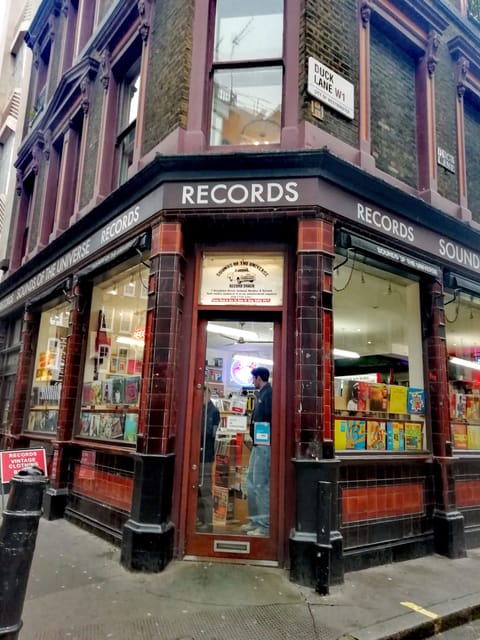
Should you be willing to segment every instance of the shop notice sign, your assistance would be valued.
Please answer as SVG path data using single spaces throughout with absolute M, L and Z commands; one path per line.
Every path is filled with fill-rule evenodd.
M 330 69 L 325 65 L 314 58 L 310 56 L 308 60 L 308 82 L 307 89 L 308 93 L 318 100 L 350 119 L 354 119 L 354 85 Z
M 283 256 L 279 254 L 263 253 L 238 256 L 230 254 L 205 254 L 203 258 L 200 297 L 200 305 L 229 305 L 280 306 L 283 301 Z
M 45 449 L 32 449 L 22 450 L 10 450 L 0 452 L 0 461 L 1 483 L 8 483 L 18 472 L 27 467 L 36 466 L 40 468 L 47 476 L 47 470 Z

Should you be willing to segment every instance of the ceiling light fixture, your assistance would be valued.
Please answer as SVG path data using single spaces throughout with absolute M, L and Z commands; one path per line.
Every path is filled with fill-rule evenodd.
M 253 355 L 239 354 L 235 354 L 232 359 L 242 361 L 248 361 L 249 363 L 254 362 L 258 364 L 273 365 L 273 360 L 259 357 Z
M 451 357 L 450 360 L 451 363 L 460 366 L 467 368 L 478 370 L 480 370 L 480 363 L 475 362 L 468 360 L 456 357 Z
M 107 291 L 108 294 L 113 295 L 117 295 L 117 293 L 118 293 L 116 284 L 114 284 L 111 289 Z
M 342 357 L 345 358 L 356 359 L 360 358 L 360 354 L 356 352 L 342 349 L 334 348 L 333 351 L 334 356 Z
M 214 333 L 234 338 L 242 338 L 253 341 L 258 341 L 258 334 L 252 331 L 245 330 L 227 326 L 214 324 L 209 322 L 207 325 L 207 332 Z
M 144 340 L 140 340 L 132 338 L 125 336 L 119 336 L 116 338 L 116 342 L 120 344 L 124 344 L 141 348 L 144 348 L 145 344 Z

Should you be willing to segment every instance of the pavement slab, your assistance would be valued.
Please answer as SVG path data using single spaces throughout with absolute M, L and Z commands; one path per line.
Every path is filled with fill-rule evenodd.
M 346 574 L 344 584 L 330 588 L 330 594 L 323 596 L 290 581 L 286 570 L 272 567 L 205 561 L 172 561 L 162 573 L 152 574 L 128 572 L 120 564 L 120 551 L 118 547 L 65 520 L 49 521 L 41 520 L 23 611 L 20 640 L 101 640 L 108 637 L 117 640 L 297 640 L 420 640 L 446 628 L 480 617 L 480 549 L 469 550 L 467 558 L 451 559 L 435 555 Z

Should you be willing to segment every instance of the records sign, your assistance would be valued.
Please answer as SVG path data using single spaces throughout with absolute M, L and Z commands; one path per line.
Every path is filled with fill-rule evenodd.
M 229 305 L 280 306 L 283 302 L 283 254 L 259 253 L 239 256 L 235 254 L 204 254 L 202 267 L 200 297 L 199 303 L 203 305 Z

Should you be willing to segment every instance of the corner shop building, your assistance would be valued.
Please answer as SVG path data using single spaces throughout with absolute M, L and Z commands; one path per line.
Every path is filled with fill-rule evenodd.
M 124 565 L 134 569 L 161 570 L 171 557 L 204 557 L 290 565 L 293 580 L 314 585 L 325 570 L 328 584 L 342 581 L 344 571 L 437 551 L 456 558 L 478 543 L 480 408 L 475 353 L 466 353 L 456 340 L 480 309 L 478 235 L 460 222 L 323 151 L 309 152 L 172 158 L 158 156 L 132 180 L 31 261 L 2 285 L 1 312 L 6 326 L 22 326 L 22 343 L 10 416 L 11 430 L 1 448 L 47 447 L 51 485 L 45 503 L 47 518 L 66 516 L 120 542 Z M 251 366 L 264 363 L 272 370 L 273 412 L 271 431 L 270 535 L 249 537 L 239 527 L 249 521 L 244 479 L 250 452 L 244 441 L 249 416 L 236 403 L 243 389 L 249 391 Z M 202 417 L 208 389 L 221 413 L 213 468 L 208 469 L 202 444 Z M 206 531 L 199 526 L 197 506 L 210 473 L 214 521 Z M 383 388 L 386 398 L 379 404 L 375 395 Z

